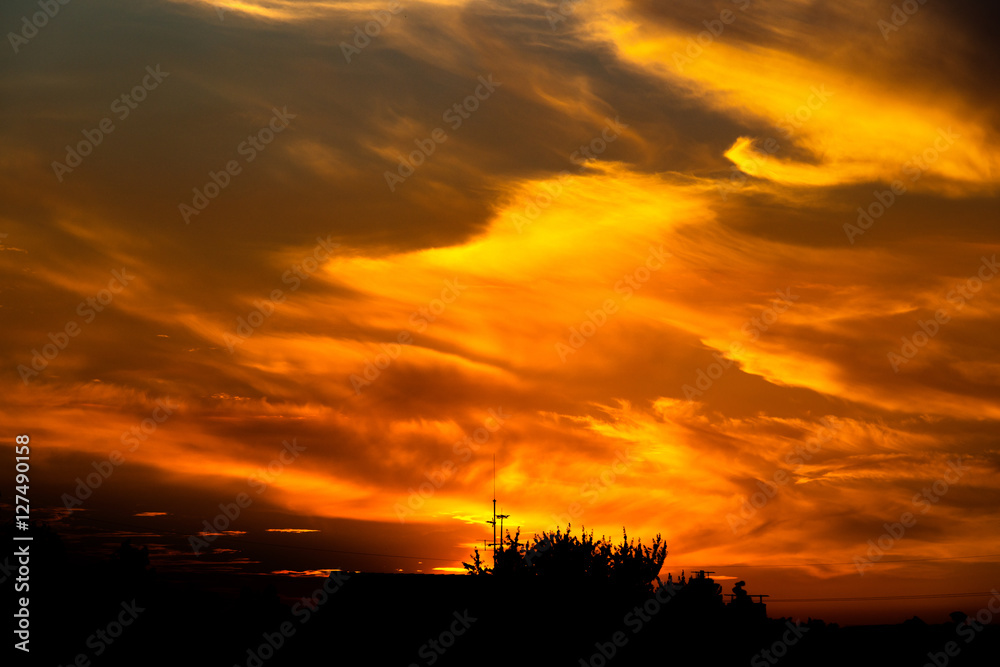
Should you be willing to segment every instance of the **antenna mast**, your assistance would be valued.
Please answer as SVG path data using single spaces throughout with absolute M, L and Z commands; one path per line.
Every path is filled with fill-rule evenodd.
M 492 521 L 487 521 L 487 523 L 493 526 L 493 542 L 491 545 L 493 548 L 493 560 L 494 570 L 496 567 L 497 538 L 496 531 L 497 526 L 496 521 L 497 516 L 496 513 L 496 478 L 495 455 L 494 453 L 493 458 L 493 517 Z
M 497 563 L 497 547 L 503 545 L 497 539 L 497 519 L 500 518 L 501 536 L 502 541 L 502 535 L 503 519 L 507 518 L 511 515 L 502 514 L 498 515 L 496 512 L 496 476 L 495 453 L 493 459 L 493 519 L 490 521 L 486 521 L 486 523 L 493 526 L 493 543 L 489 546 L 493 546 L 493 566 L 495 571 Z

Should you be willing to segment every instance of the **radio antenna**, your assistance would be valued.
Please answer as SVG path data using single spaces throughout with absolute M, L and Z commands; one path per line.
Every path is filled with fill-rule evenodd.
M 496 511 L 496 470 L 495 453 L 493 456 L 493 517 L 492 521 L 486 521 L 486 523 L 493 526 L 493 543 L 489 546 L 493 546 L 493 565 L 495 571 L 497 563 L 497 546 L 503 547 L 501 543 L 497 541 L 497 519 L 500 519 L 501 534 L 502 533 L 503 519 L 509 518 L 509 515 L 502 514 L 498 515 Z

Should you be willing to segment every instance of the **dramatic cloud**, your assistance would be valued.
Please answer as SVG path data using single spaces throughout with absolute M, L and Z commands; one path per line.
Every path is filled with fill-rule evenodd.
M 154 556 L 178 569 L 218 567 L 310 578 L 337 568 L 453 572 L 489 531 L 495 455 L 497 505 L 528 535 L 562 526 L 667 540 L 669 572 L 709 565 L 779 598 L 844 596 L 990 590 L 996 561 L 1000 402 L 998 185 L 1000 146 L 996 91 L 987 85 L 998 58 L 982 11 L 968 1 L 895 16 L 892 3 L 704 2 L 143 2 L 124 8 L 106 0 L 67 6 L 29 36 L 21 26 L 37 7 L 21 2 L 4 14 L 12 50 L 2 64 L 0 225 L 5 421 L 33 443 L 32 502 L 67 531 L 105 520 L 107 531 L 78 538 L 98 546 L 130 533 L 152 536 Z M 909 512 L 902 536 L 883 536 Z M 778 614 L 817 607 L 777 603 Z M 191 536 L 206 542 L 196 558 Z

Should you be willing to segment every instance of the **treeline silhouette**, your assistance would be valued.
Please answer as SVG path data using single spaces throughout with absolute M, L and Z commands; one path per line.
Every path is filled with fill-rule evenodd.
M 147 547 L 127 541 L 99 558 L 83 560 L 48 527 L 33 523 L 31 587 L 32 653 L 15 655 L 14 665 L 167 665 L 263 667 L 310 664 L 411 666 L 484 665 L 568 666 L 663 665 L 930 665 L 934 667 L 996 665 L 1000 631 L 995 625 L 976 632 L 970 643 L 958 631 L 967 618 L 957 611 L 951 623 L 930 626 L 916 619 L 897 626 L 843 628 L 817 620 L 770 619 L 742 582 L 736 582 L 727 604 L 721 585 L 706 572 L 659 577 L 668 550 L 660 535 L 647 545 L 624 534 L 618 542 L 558 528 L 522 542 L 519 530 L 505 532 L 494 555 L 472 552 L 466 575 L 332 573 L 328 579 L 315 578 L 317 594 L 306 600 L 283 591 L 287 580 L 244 577 L 238 581 L 279 581 L 232 587 L 235 575 L 166 575 L 156 571 Z M 142 610 L 113 638 L 111 624 L 125 617 L 128 607 Z M 7 577 L 2 585 L 12 600 L 14 577 Z M 8 523 L 1 538 L 9 545 L 13 527 Z M 951 641 L 960 651 L 952 657 L 944 650 Z
M 661 535 L 657 535 L 651 546 L 643 547 L 641 540 L 629 542 L 624 527 L 622 543 L 617 545 L 603 539 L 595 541 L 593 531 L 580 537 L 571 534 L 572 529 L 569 525 L 564 534 L 558 526 L 555 532 L 543 532 L 541 536 L 535 536 L 530 544 L 520 542 L 520 528 L 511 536 L 509 530 L 496 549 L 494 568 L 486 567 L 476 547 L 471 563 L 462 563 L 470 575 L 502 577 L 506 580 L 530 581 L 534 578 L 570 586 L 602 586 L 624 591 L 652 593 L 652 581 L 657 580 L 668 551 Z

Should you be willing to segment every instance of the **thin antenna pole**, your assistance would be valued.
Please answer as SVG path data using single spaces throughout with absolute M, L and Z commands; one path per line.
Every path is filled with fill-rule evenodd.
M 494 568 L 496 568 L 497 527 L 496 522 L 497 517 L 496 512 L 496 476 L 495 453 L 493 457 L 493 528 L 494 534 L 493 538 L 494 558 Z
M 496 472 L 495 453 L 493 456 L 493 483 L 494 487 L 493 496 L 493 519 L 485 522 L 493 526 L 493 543 L 489 546 L 493 546 L 493 561 L 494 571 L 496 570 L 497 562 L 497 547 L 502 545 L 497 539 L 497 519 L 500 518 L 501 540 L 503 531 L 503 519 L 508 518 L 510 515 L 502 514 L 498 515 L 496 509 Z
M 494 486 L 493 511 L 493 519 L 485 522 L 493 526 L 493 542 L 489 545 L 493 547 L 493 561 L 494 571 L 496 568 L 497 555 L 496 550 L 497 543 L 496 534 L 496 501 L 495 494 L 496 496 L 495 483 L 495 453 L 493 459 L 493 474 L 494 478 L 493 482 Z

